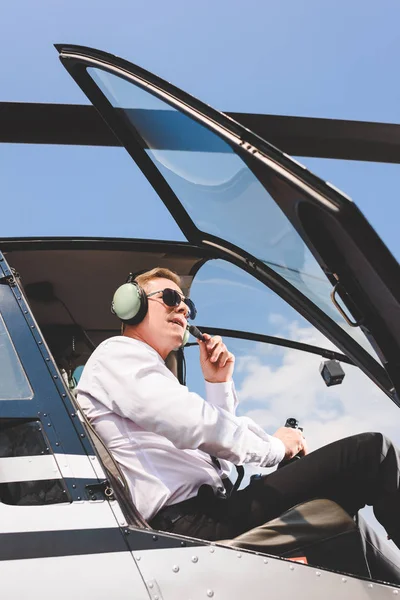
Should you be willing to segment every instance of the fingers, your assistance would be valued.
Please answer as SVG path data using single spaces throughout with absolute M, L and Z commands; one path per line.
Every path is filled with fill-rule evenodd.
M 203 361 L 208 360 L 208 354 L 207 350 L 206 345 L 203 341 L 199 340 L 197 340 L 198 346 L 199 344 L 200 356 Z M 209 338 L 208 334 L 203 334 L 204 337 L 208 336 Z
M 305 454 L 307 452 L 307 448 L 305 445 L 305 441 L 301 431 L 298 429 L 289 428 L 285 427 L 281 427 L 275 432 L 274 436 L 279 438 L 284 443 L 286 451 L 285 457 L 289 459 L 305 450 Z
M 221 367 L 225 366 L 227 360 L 229 355 L 228 351 L 220 336 L 215 336 L 206 342 L 206 346 L 209 356 L 210 363 L 214 363 Z
M 300 456 L 305 456 L 308 452 L 308 451 L 307 443 L 301 431 L 297 430 L 293 430 L 298 433 L 298 437 L 297 442 L 298 446 L 297 451 L 294 455 L 298 454 Z
M 221 368 L 225 367 L 228 361 L 234 361 L 234 355 L 229 352 L 221 337 L 217 336 L 212 337 L 208 334 L 203 334 L 205 341 L 203 343 L 199 341 L 200 351 L 203 358 L 207 358 L 210 362 Z
M 304 437 L 303 436 L 302 443 L 302 449 L 300 451 L 300 455 L 302 456 L 306 456 L 304 455 L 308 454 L 308 448 L 307 443 Z
M 302 434 L 299 430 L 295 429 L 287 428 L 291 429 L 292 435 L 290 435 L 290 441 L 288 445 L 289 445 L 292 456 L 296 456 L 297 454 L 301 453 L 303 446 L 303 438 Z

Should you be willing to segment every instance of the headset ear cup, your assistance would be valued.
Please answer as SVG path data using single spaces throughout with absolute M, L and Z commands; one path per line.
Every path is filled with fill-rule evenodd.
M 189 329 L 187 327 L 186 329 L 183 338 L 181 347 L 184 347 L 187 343 L 189 339 L 190 335 Z
M 133 281 L 134 282 L 122 284 L 116 291 L 114 295 L 111 307 L 111 311 L 122 321 L 127 324 L 137 324 L 141 322 L 147 313 L 148 306 L 148 302 L 146 294 L 142 288 L 137 283 Z

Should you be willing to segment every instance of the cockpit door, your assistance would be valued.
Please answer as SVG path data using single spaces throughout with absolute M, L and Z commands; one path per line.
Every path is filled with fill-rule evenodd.
M 360 367 L 396 402 L 400 384 L 400 272 L 398 264 L 372 228 L 350 199 L 256 135 L 231 119 L 143 69 L 109 54 L 83 47 L 58 45 L 61 62 L 96 107 L 154 187 L 189 241 L 213 248 L 216 254 L 238 265 L 266 284 L 302 314 Z

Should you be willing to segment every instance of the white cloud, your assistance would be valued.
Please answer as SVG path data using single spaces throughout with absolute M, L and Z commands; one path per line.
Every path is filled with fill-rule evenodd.
M 268 316 L 268 322 L 272 325 L 279 327 L 284 327 L 286 324 L 286 320 L 284 316 L 280 314 L 276 313 L 270 313 Z
M 337 386 L 327 388 L 319 372 L 321 357 L 290 349 L 279 349 L 274 356 L 274 365 L 269 355 L 257 351 L 252 355 L 243 356 L 238 359 L 238 369 L 241 381 L 238 393 L 241 403 L 241 411 L 255 420 L 269 432 L 284 424 L 286 418 L 292 416 L 298 418 L 304 428 L 310 448 L 314 449 L 334 440 L 363 431 L 378 430 L 388 435 L 399 445 L 400 437 L 396 424 L 399 415 L 398 409 L 374 383 L 356 367 L 342 364 L 346 374 L 343 383 Z M 301 327 L 294 322 L 285 325 L 283 336 L 290 333 L 290 337 L 299 341 L 324 347 L 333 347 L 324 336 L 311 327 Z

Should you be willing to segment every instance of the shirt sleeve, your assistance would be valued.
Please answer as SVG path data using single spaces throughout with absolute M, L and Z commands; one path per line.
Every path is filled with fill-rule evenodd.
M 189 391 L 187 387 L 182 385 L 167 368 L 157 353 L 144 345 L 115 343 L 112 352 L 107 352 L 105 347 L 92 362 L 87 376 L 81 379 L 79 392 L 88 394 L 104 404 L 111 410 L 121 416 L 131 420 L 144 429 L 166 437 L 179 449 L 198 449 L 236 464 L 254 463 L 263 466 L 274 466 L 283 459 L 285 452 L 284 446 L 280 439 L 271 437 L 258 427 L 255 422 L 248 418 L 236 416 L 229 411 L 231 400 L 221 402 L 224 407 L 207 402 L 197 394 Z
M 224 409 L 233 414 L 235 414 L 235 410 L 238 404 L 238 400 L 233 380 L 222 383 L 212 383 L 205 381 L 206 397 L 208 403 Z

